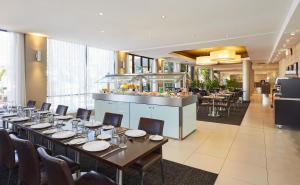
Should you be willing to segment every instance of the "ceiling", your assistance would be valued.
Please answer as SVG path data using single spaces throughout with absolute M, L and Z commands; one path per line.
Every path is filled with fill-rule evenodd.
M 202 56 L 210 56 L 210 52 L 224 50 L 234 50 L 237 55 L 241 55 L 242 58 L 246 58 L 249 57 L 248 54 L 247 49 L 243 46 L 226 46 L 222 47 L 204 48 L 188 50 L 179 51 L 175 51 L 170 54 L 181 57 L 188 58 L 195 60 L 196 60 L 197 57 Z
M 218 47 L 231 45 L 246 46 L 250 59 L 256 61 L 267 61 L 277 46 L 282 27 L 291 9 L 297 0 L 234 0 L 212 1 L 186 0 L 182 1 L 166 0 L 129 0 L 125 1 L 115 0 L 91 0 L 87 1 L 73 0 L 0 0 L 0 28 L 20 32 L 36 32 L 45 34 L 52 38 L 82 43 L 105 49 L 122 50 L 128 50 L 133 53 L 150 57 L 170 57 L 171 51 L 188 50 L 198 48 Z M 99 15 L 100 11 L 104 15 Z

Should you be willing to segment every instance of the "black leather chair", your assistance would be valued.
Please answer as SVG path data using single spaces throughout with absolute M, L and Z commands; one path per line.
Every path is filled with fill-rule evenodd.
M 42 185 L 47 184 L 48 179 L 45 173 L 44 169 L 40 169 L 40 158 L 38 154 L 37 155 L 36 147 L 40 145 L 33 145 L 30 141 L 21 139 L 11 134 L 10 136 L 12 140 L 12 142 L 18 154 L 19 164 L 20 168 L 19 169 L 19 182 L 22 184 L 37 185 L 41 184 Z M 61 155 L 55 156 L 61 160 L 65 161 L 71 173 L 79 172 L 80 168 L 79 164 L 76 163 L 70 159 L 64 156 Z M 46 152 L 50 153 L 52 152 L 48 151 Z M 45 148 L 43 147 L 38 147 L 41 148 Z
M 105 125 L 111 125 L 115 127 L 120 127 L 121 125 L 122 120 L 123 116 L 122 114 L 118 114 L 106 112 L 104 116 L 103 123 Z
M 80 177 L 74 181 L 72 177 L 71 173 L 66 162 L 60 159 L 51 156 L 47 154 L 47 152 L 42 148 L 38 148 L 38 152 L 43 162 L 48 178 L 48 185 L 116 185 L 114 182 L 105 176 L 101 174 L 99 174 L 95 172 L 89 172 Z
M 56 114 L 64 116 L 66 115 L 68 108 L 68 106 L 62 105 L 58 105 L 56 110 Z
M 78 108 L 76 116 L 76 118 L 78 118 L 82 120 L 89 121 L 91 113 L 91 110 L 84 109 L 80 108 Z
M 51 103 L 49 103 L 43 102 L 42 107 L 41 105 L 40 111 L 49 111 L 50 107 L 51 107 Z
M 143 185 L 143 178 L 146 171 L 151 165 L 159 161 L 161 166 L 161 169 L 162 181 L 164 185 L 164 172 L 163 167 L 162 152 L 162 148 L 161 148 L 157 150 L 152 152 L 143 158 L 138 160 L 138 161 L 131 166 L 133 168 L 139 171 L 141 176 L 141 185 Z M 163 131 L 164 121 L 155 119 L 145 118 L 141 117 L 143 118 L 140 118 L 138 129 L 143 130 L 147 132 L 147 134 L 154 135 L 162 135 L 163 133 Z
M 36 104 L 36 101 L 32 100 L 29 100 L 27 103 L 27 107 L 30 108 L 34 108 Z
M 17 137 L 14 135 L 10 135 L 13 144 L 18 154 L 19 163 L 18 184 L 33 185 L 45 185 L 47 184 L 47 180 L 46 175 L 40 168 L 40 163 L 39 158 L 34 146 L 30 141 L 21 139 Z
M 18 164 L 17 158 L 13 144 L 9 136 L 8 132 L 4 129 L 0 129 L 0 165 L 3 166 L 9 170 L 8 180 L 7 181 L 7 185 L 9 185 L 11 180 L 12 175 L 15 169 L 17 168 Z

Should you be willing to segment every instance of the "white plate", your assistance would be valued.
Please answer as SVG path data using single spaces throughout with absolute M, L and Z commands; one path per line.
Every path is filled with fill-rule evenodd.
M 17 117 L 15 118 L 10 119 L 11 122 L 18 122 L 30 120 L 29 119 L 28 117 Z
M 77 138 L 73 139 L 66 144 L 73 145 L 78 145 L 86 143 L 88 141 L 87 138 Z
M 114 126 L 110 125 L 104 125 L 103 124 L 102 129 L 107 130 L 115 129 L 114 128 Z
M 163 136 L 157 135 L 151 135 L 149 138 L 150 140 L 155 141 L 159 141 L 163 140 Z
M 99 127 L 103 124 L 100 122 L 95 121 L 97 122 L 88 122 L 83 125 L 86 127 L 90 127 L 91 128 L 95 127 Z
M 38 111 L 38 113 L 42 114 L 46 114 L 51 112 L 49 111 Z
M 111 139 L 111 135 L 103 133 L 102 134 L 97 136 L 97 139 L 102 140 L 104 140 Z
M 54 133 L 52 136 L 52 138 L 57 139 L 64 139 L 72 137 L 76 135 L 76 133 L 72 131 L 59 131 L 61 132 Z
M 24 123 L 23 126 L 30 126 L 36 124 L 35 122 L 26 122 L 28 123 Z
M 110 144 L 108 142 L 104 141 L 93 141 L 91 142 L 85 143 L 82 147 L 84 150 L 92 152 L 97 152 L 105 150 L 110 147 Z
M 55 128 L 53 129 L 49 129 L 42 132 L 44 134 L 53 134 L 57 132 L 59 130 Z
M 69 115 L 63 116 L 59 115 L 54 117 L 59 120 L 63 120 L 72 119 L 73 117 Z
M 40 124 L 35 124 L 30 126 L 30 128 L 35 129 L 40 129 L 47 128 L 53 126 L 49 123 L 38 123 Z
M 142 137 L 146 135 L 146 132 L 142 130 L 127 130 L 125 133 L 126 136 L 133 137 Z

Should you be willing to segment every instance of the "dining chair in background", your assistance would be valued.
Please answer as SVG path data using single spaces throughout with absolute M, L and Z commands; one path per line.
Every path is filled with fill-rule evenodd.
M 103 121 L 103 125 L 111 125 L 115 127 L 120 127 L 122 122 L 123 115 L 122 114 L 118 114 L 106 112 L 105 113 Z
M 160 162 L 161 170 L 162 181 L 164 185 L 164 173 L 163 164 L 162 151 L 162 147 L 159 148 L 159 149 L 152 152 L 147 155 L 141 159 L 140 159 L 131 166 L 131 168 L 135 169 L 140 172 L 141 178 L 141 185 L 143 185 L 143 181 L 146 170 L 149 169 L 150 166 L 159 161 Z M 146 118 L 141 117 L 139 123 L 138 129 L 143 130 L 147 132 L 147 134 L 154 135 L 161 135 L 162 137 L 163 132 L 164 122 L 165 121 L 161 120 Z
M 48 155 L 44 148 L 38 148 L 38 152 L 40 156 L 45 167 L 45 170 L 47 174 L 48 178 L 48 185 L 116 185 L 112 180 L 101 174 L 92 171 L 85 174 L 81 176 L 77 179 L 74 182 L 71 172 L 66 163 L 66 162 L 60 159 Z
M 27 107 L 30 108 L 34 108 L 36 104 L 36 101 L 32 100 L 29 100 L 27 103 Z
M 78 108 L 76 116 L 76 118 L 78 118 L 82 120 L 89 121 L 90 117 L 92 111 L 90 110 L 85 109 L 81 108 Z
M 7 185 L 9 185 L 12 179 L 12 175 L 14 171 L 17 167 L 17 162 L 18 164 L 17 158 L 13 144 L 11 140 L 8 132 L 4 129 L 0 129 L 0 165 L 3 166 L 8 169 L 8 176 Z
M 51 103 L 49 103 L 43 102 L 42 107 L 41 105 L 40 111 L 49 111 L 50 107 L 51 107 Z
M 56 110 L 56 114 L 64 116 L 66 115 L 68 108 L 68 106 L 62 105 L 58 105 Z

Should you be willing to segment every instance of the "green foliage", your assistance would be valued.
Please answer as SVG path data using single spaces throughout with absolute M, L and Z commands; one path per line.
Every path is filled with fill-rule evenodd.
M 232 80 L 226 79 L 225 84 L 227 89 L 231 91 L 235 90 L 234 89 L 238 87 L 238 82 L 236 80 Z
M 204 81 L 205 81 L 209 80 L 210 74 L 208 73 L 210 73 L 209 69 L 201 69 L 200 72 L 201 75 Z
M 211 90 L 216 89 L 220 87 L 220 85 L 218 80 L 211 80 L 209 79 L 204 82 L 204 83 L 207 90 Z

